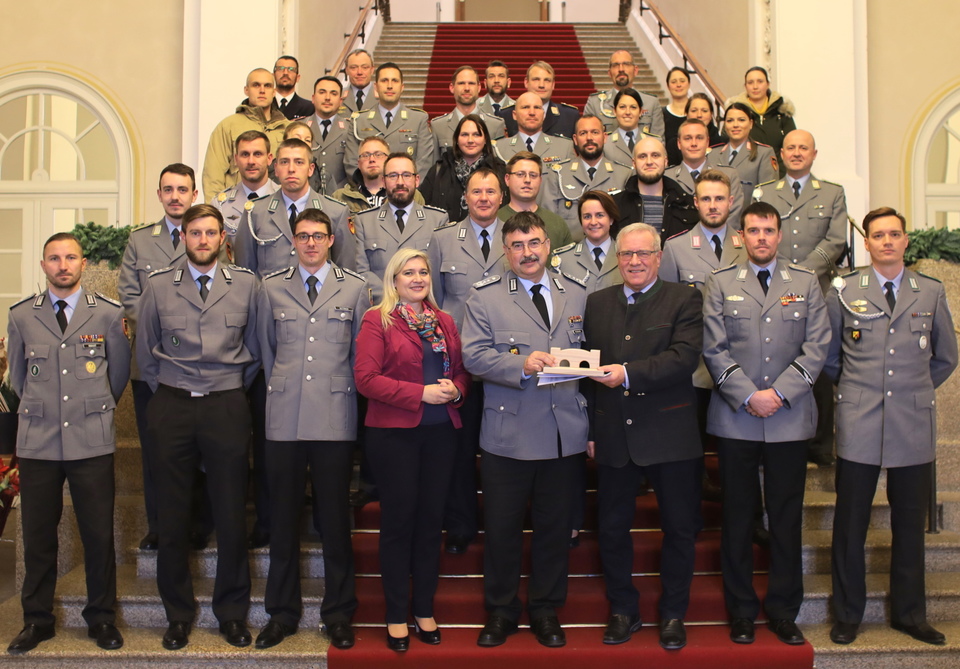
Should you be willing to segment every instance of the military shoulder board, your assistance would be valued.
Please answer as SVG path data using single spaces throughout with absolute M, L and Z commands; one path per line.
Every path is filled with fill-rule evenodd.
M 502 279 L 500 275 L 495 275 L 486 278 L 473 284 L 474 288 L 480 289 L 498 282 Z

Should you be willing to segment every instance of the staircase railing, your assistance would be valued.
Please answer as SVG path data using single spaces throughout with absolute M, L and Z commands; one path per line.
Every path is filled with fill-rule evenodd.
M 365 4 L 359 7 L 360 15 L 351 33 L 344 33 L 345 42 L 342 50 L 334 67 L 325 69 L 325 74 L 335 73 L 346 77 L 346 58 L 356 48 L 365 43 L 367 37 L 366 32 L 366 24 L 370 12 L 379 13 L 384 21 L 389 21 L 389 0 L 366 0 Z

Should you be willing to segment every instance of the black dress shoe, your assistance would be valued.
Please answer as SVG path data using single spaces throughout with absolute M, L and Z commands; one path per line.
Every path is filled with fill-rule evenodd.
M 764 548 L 769 548 L 770 544 L 770 534 L 768 530 L 761 525 L 758 525 L 754 527 L 752 535 L 752 542 L 759 547 Z
M 678 650 L 684 647 L 687 643 L 687 639 L 684 624 L 682 619 L 671 619 L 660 622 L 660 637 L 659 642 L 662 648 L 669 650 Z
M 258 549 L 269 545 L 270 541 L 270 536 L 268 532 L 255 528 L 248 539 L 248 549 Z
M 845 645 L 852 643 L 857 637 L 859 628 L 859 624 L 853 623 L 847 623 L 836 621 L 830 631 L 830 638 L 833 643 Z
M 376 498 L 365 490 L 358 490 L 356 491 L 351 491 L 349 495 L 349 505 L 356 508 L 361 508 L 372 501 L 376 501 Z
M 219 630 L 229 644 L 238 647 L 245 647 L 251 644 L 252 638 L 251 634 L 245 622 L 240 620 L 231 620 L 220 624 Z
M 158 550 L 158 533 L 150 532 L 144 536 L 139 545 L 140 550 Z
M 505 643 L 508 636 L 516 633 L 518 628 L 517 623 L 497 615 L 491 615 L 479 635 L 477 645 L 483 647 L 493 647 L 501 645 Z
M 566 644 L 565 634 L 556 616 L 546 616 L 534 619 L 531 623 L 531 629 L 540 644 L 547 647 L 562 647 Z
M 122 637 L 119 631 L 114 624 L 106 622 L 102 622 L 91 626 L 88 630 L 88 636 L 96 640 L 97 646 L 105 650 L 115 650 L 121 648 L 124 642 Z
M 170 650 L 177 650 L 187 646 L 191 627 L 191 623 L 175 621 L 169 623 L 168 628 L 162 639 L 162 644 L 165 649 Z
M 27 624 L 8 646 L 8 652 L 12 654 L 24 653 L 33 649 L 40 643 L 55 637 L 55 630 L 53 625 L 45 626 L 41 626 L 33 624 Z
M 266 649 L 277 645 L 283 641 L 286 637 L 296 634 L 297 630 L 295 627 L 289 626 L 271 619 L 268 622 L 258 635 L 254 646 L 258 649 Z
M 915 625 L 905 625 L 895 622 L 891 622 L 891 628 L 905 633 L 917 640 L 928 644 L 937 645 L 944 645 L 946 641 L 945 635 L 940 632 L 925 622 Z
M 328 624 L 324 624 L 323 628 L 330 639 L 330 644 L 336 648 L 344 650 L 351 648 L 355 645 L 355 637 L 353 629 L 350 623 L 341 621 Z
M 409 648 L 409 635 L 402 637 L 394 637 L 387 631 L 386 639 L 387 647 L 396 652 L 406 652 Z
M 603 638 L 603 644 L 614 645 L 624 643 L 630 640 L 632 633 L 638 631 L 643 623 L 639 615 L 612 614 L 609 619 Z
M 830 467 L 834 466 L 836 461 L 833 455 L 828 453 L 813 453 L 808 456 L 808 461 L 820 467 Z
M 752 644 L 755 639 L 754 621 L 746 618 L 737 618 L 732 621 L 731 626 L 730 637 L 733 642 L 740 644 Z
M 456 555 L 465 553 L 471 541 L 471 539 L 465 537 L 453 535 L 447 535 L 445 546 L 445 552 Z
M 209 543 L 209 535 L 206 533 L 198 531 L 194 531 L 190 533 L 189 540 L 190 548 L 193 550 L 198 551 L 206 549 Z
M 576 535 L 570 537 L 569 544 L 569 548 L 572 549 L 579 547 L 580 543 L 580 538 L 579 533 Z
M 415 618 L 415 627 L 419 640 L 423 643 L 431 645 L 439 645 L 441 642 L 441 633 L 439 627 L 432 631 L 426 631 L 422 629 Z
M 775 633 L 778 639 L 784 643 L 791 645 L 802 645 L 805 641 L 803 634 L 793 621 L 785 619 L 771 619 L 768 623 L 769 628 Z

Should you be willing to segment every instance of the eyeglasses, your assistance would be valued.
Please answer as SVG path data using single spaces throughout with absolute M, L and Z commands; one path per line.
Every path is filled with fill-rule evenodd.
M 372 158 L 381 159 L 386 158 L 388 154 L 381 151 L 377 151 L 375 152 L 367 152 L 359 154 L 359 158 L 362 160 L 368 160 Z
M 277 65 L 279 66 L 275 66 L 274 71 L 276 72 L 289 71 L 287 72 L 297 73 L 297 67 L 293 66 L 283 66 Z
M 397 181 L 401 179 L 405 181 L 409 181 L 414 179 L 417 175 L 415 173 L 407 172 L 398 173 L 392 172 L 384 175 L 384 179 L 392 181 Z
M 641 260 L 646 260 L 659 252 L 652 250 L 639 250 L 631 251 L 618 251 L 616 255 L 622 260 L 627 261 L 632 260 L 634 256 L 638 257 Z
M 298 243 L 306 244 L 311 240 L 319 244 L 324 242 L 329 236 L 329 234 L 320 232 L 310 233 L 302 233 L 296 233 L 295 238 Z
M 508 173 L 522 180 L 529 178 L 533 180 L 540 178 L 543 174 L 539 172 L 534 172 L 517 171 Z
M 511 243 L 507 248 L 512 252 L 518 254 L 523 252 L 525 248 L 532 252 L 536 252 L 540 250 L 544 244 L 544 240 L 535 238 L 526 242 L 526 243 L 519 241 Z

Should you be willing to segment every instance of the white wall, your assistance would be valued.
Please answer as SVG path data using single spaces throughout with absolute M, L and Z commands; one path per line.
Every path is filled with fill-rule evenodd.
M 549 18 L 551 22 L 584 23 L 612 23 L 617 22 L 619 15 L 619 0 L 553 0 L 549 6 Z
M 390 0 L 390 14 L 392 22 L 437 22 L 437 5 L 440 5 L 441 16 L 440 20 L 444 22 L 451 22 L 455 20 L 455 10 L 456 0 Z

